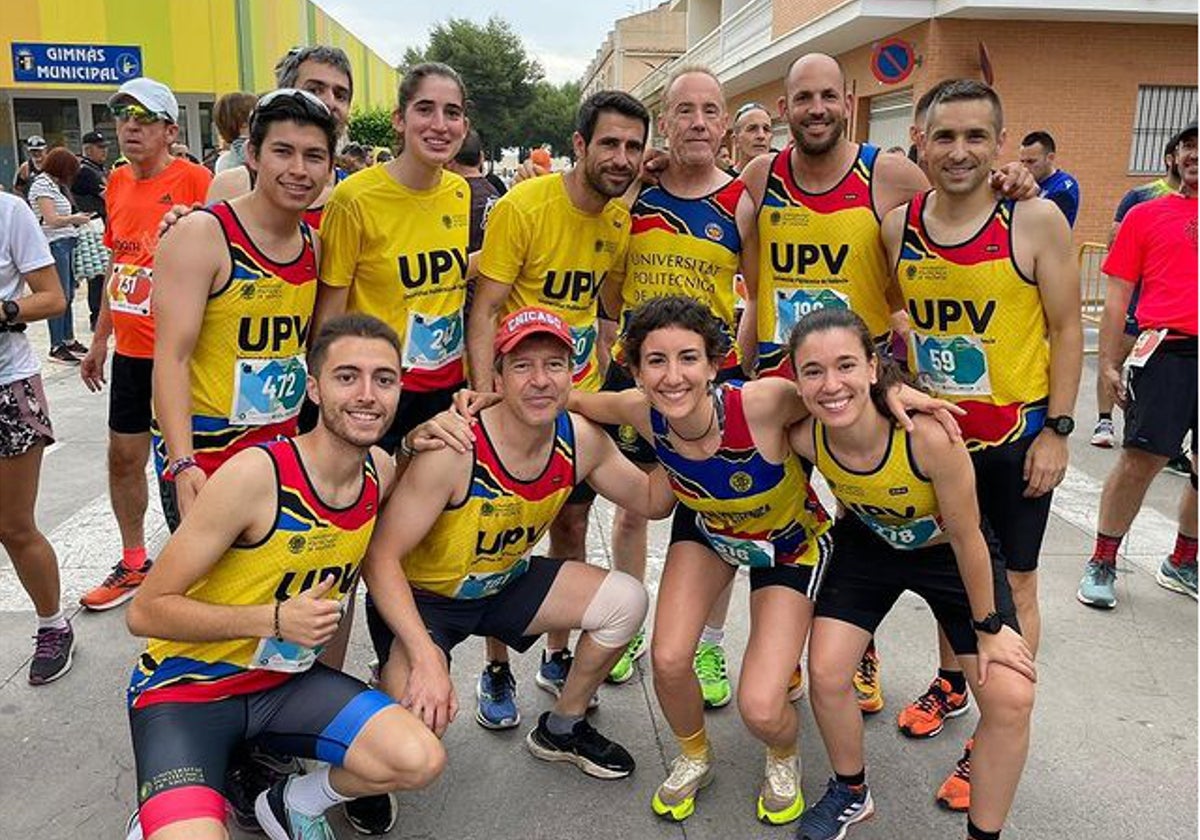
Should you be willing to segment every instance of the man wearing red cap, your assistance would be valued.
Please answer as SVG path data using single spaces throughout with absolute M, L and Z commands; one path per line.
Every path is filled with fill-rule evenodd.
M 491 636 L 523 652 L 545 631 L 583 629 L 570 673 L 553 710 L 543 714 L 526 740 L 531 753 L 546 761 L 569 761 L 594 778 L 621 778 L 633 772 L 635 762 L 623 747 L 599 734 L 584 718 L 590 698 L 643 621 L 649 603 L 643 586 L 628 574 L 531 554 L 576 485 L 586 480 L 609 500 L 653 519 L 666 516 L 674 501 L 661 468 L 646 474 L 624 458 L 601 428 L 564 410 L 572 383 L 573 341 L 570 328 L 560 316 L 542 308 L 524 307 L 501 320 L 492 343 L 497 403 L 478 414 L 474 452 L 430 451 L 414 457 L 380 519 L 362 568 L 370 593 L 367 609 L 373 644 L 383 668 L 383 687 L 441 734 L 458 709 L 448 671 L 451 649 L 470 636 Z M 513 681 L 506 663 L 493 663 L 492 680 Z M 517 709 L 501 729 L 519 725 Z

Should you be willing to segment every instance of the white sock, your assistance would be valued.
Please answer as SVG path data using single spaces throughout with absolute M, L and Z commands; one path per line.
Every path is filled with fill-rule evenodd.
M 310 817 L 319 816 L 334 805 L 347 801 L 351 798 L 340 794 L 332 788 L 329 780 L 330 766 L 324 765 L 318 770 L 302 775 L 291 777 L 285 789 L 284 800 L 289 809 Z
M 48 616 L 37 616 L 39 630 L 48 628 L 59 629 L 65 629 L 68 625 L 67 619 L 63 610 L 60 608 L 55 614 Z
M 702 632 L 701 641 L 707 643 L 715 645 L 722 645 L 724 640 L 725 632 L 723 627 L 719 627 L 715 628 L 705 625 Z

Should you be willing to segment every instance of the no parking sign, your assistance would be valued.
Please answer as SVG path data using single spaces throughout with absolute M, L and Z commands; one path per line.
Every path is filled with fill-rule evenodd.
M 883 84 L 894 84 L 904 81 L 911 73 L 915 64 L 913 44 L 899 38 L 889 38 L 876 44 L 871 59 L 871 72 Z

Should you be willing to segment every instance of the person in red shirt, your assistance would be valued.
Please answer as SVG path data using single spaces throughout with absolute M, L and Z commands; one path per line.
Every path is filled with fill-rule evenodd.
M 1076 596 L 1088 606 L 1110 609 L 1116 606 L 1115 567 L 1117 550 L 1139 509 L 1150 484 L 1169 459 L 1180 452 L 1185 435 L 1191 434 L 1191 476 L 1180 501 L 1178 534 L 1174 551 L 1163 562 L 1155 578 L 1162 587 L 1197 598 L 1197 315 L 1198 293 L 1197 196 L 1198 180 L 1197 125 L 1195 121 L 1176 136 L 1176 158 L 1182 180 L 1180 191 L 1135 206 L 1125 217 L 1102 270 L 1109 278 L 1101 330 L 1100 369 L 1103 384 L 1125 412 L 1126 420 L 1122 453 L 1105 482 L 1100 504 L 1096 544 Z M 1138 277 L 1143 285 L 1136 312 L 1140 335 L 1122 366 L 1120 343 L 1124 314 Z
M 91 346 L 81 364 L 81 378 L 90 391 L 98 392 L 104 384 L 109 335 L 116 335 L 109 392 L 109 490 L 123 545 L 123 557 L 103 582 L 80 598 L 81 605 L 94 610 L 112 609 L 130 598 L 151 567 L 145 549 L 144 518 L 149 498 L 144 473 L 151 442 L 151 389 L 154 347 L 154 322 L 152 312 L 154 254 L 158 243 L 158 227 L 164 213 L 174 205 L 204 201 L 212 176 L 205 167 L 171 156 L 170 147 L 178 135 L 179 106 L 169 87 L 146 76 L 125 82 L 108 102 L 116 121 L 120 151 L 130 164 L 112 172 L 106 192 L 107 224 L 103 243 L 112 251 L 112 262 Z

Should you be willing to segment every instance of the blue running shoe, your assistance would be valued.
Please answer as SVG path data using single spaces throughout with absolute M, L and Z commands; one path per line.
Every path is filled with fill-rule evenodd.
M 1169 558 L 1163 561 L 1156 575 L 1156 582 L 1165 589 L 1187 595 L 1197 600 L 1197 564 L 1173 565 Z
M 826 792 L 820 801 L 803 813 L 796 834 L 797 840 L 842 840 L 845 836 L 849 826 L 868 818 L 874 813 L 874 807 L 868 786 L 864 784 L 856 788 L 840 782 L 835 779 L 829 779 Z
M 573 656 L 568 648 L 551 653 L 548 657 L 546 650 L 542 652 L 541 664 L 534 680 L 538 686 L 557 697 L 561 696 L 562 689 L 569 675 L 573 660 Z M 595 709 L 599 704 L 598 694 L 593 694 L 588 704 L 588 710 Z
M 324 814 L 315 817 L 304 815 L 290 809 L 287 805 L 285 798 L 286 786 L 291 783 L 289 778 L 277 782 L 260 794 L 255 801 L 255 811 L 259 824 L 266 835 L 273 840 L 337 840 Z
M 1077 599 L 1082 603 L 1089 606 L 1105 609 L 1111 609 L 1115 607 L 1117 601 L 1115 591 L 1116 568 L 1114 564 L 1101 563 L 1093 559 L 1086 564 L 1084 574 L 1077 591 Z
M 509 729 L 518 726 L 521 720 L 517 702 L 516 683 L 507 662 L 493 662 L 486 665 L 477 682 L 476 689 L 477 704 L 476 715 L 476 722 L 484 728 L 495 730 Z

